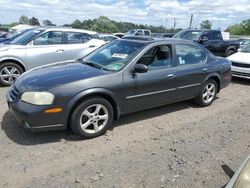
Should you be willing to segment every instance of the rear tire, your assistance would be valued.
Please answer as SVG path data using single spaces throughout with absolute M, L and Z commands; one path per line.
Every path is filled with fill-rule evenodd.
M 226 58 L 227 57 L 235 53 L 235 51 L 233 50 L 228 50 L 226 54 Z
M 18 65 L 15 63 L 10 62 L 7 62 L 0 64 L 0 84 L 4 86 L 9 86 L 24 72 L 22 68 Z
M 81 104 L 80 104 L 76 107 L 71 116 L 70 121 L 70 126 L 73 132 L 86 138 L 93 138 L 101 135 L 105 133 L 108 128 L 112 123 L 113 119 L 113 108 L 111 104 L 106 100 L 100 97 L 95 97 L 84 100 Z
M 199 95 L 195 100 L 194 102 L 198 105 L 203 107 L 208 106 L 212 104 L 217 94 L 218 90 L 218 85 L 216 81 L 212 79 L 211 79 L 207 81 L 202 87 Z

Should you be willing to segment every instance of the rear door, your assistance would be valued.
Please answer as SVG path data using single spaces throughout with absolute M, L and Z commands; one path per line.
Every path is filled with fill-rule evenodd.
M 92 38 L 89 34 L 85 33 L 77 32 L 66 32 L 66 46 L 65 48 L 67 52 L 66 55 L 66 59 L 68 60 L 72 60 L 76 59 L 81 58 L 87 54 L 88 54 L 98 48 L 105 43 L 104 41 L 96 39 L 92 39 Z
M 183 99 L 197 96 L 199 94 L 201 87 L 202 82 L 204 81 L 208 74 L 207 56 L 204 50 L 200 47 L 193 44 L 185 43 L 176 43 L 175 45 L 176 61 L 178 62 L 178 66 L 175 73 L 176 81 L 177 85 L 176 85 L 178 93 L 177 96 L 181 99 Z
M 61 31 L 48 31 L 37 38 L 33 40 L 33 44 L 26 46 L 26 60 L 28 69 L 30 69 L 39 66 L 57 62 L 64 61 L 66 57 L 65 54 L 65 45 L 63 42 L 63 32 Z

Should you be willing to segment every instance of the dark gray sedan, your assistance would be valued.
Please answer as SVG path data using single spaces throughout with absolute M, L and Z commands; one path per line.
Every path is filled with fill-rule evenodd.
M 56 130 L 65 129 L 69 126 L 74 132 L 88 138 L 92 138 L 103 134 L 112 123 L 113 119 L 118 119 L 121 115 L 158 106 L 185 100 L 192 99 L 200 106 L 209 106 L 214 100 L 217 94 L 223 88 L 229 84 L 231 80 L 231 70 L 230 62 L 226 59 L 214 56 L 208 50 L 196 43 L 189 41 L 174 39 L 164 40 L 142 39 L 138 40 L 134 39 L 118 39 L 100 48 L 86 57 L 75 62 L 71 62 L 50 66 L 37 68 L 20 76 L 7 92 L 7 100 L 10 109 L 17 119 L 27 128 L 33 131 L 48 130 Z

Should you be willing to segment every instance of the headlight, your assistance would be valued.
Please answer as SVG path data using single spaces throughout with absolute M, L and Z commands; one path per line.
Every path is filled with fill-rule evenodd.
M 54 95 L 52 93 L 46 92 L 26 92 L 22 94 L 21 99 L 23 101 L 31 104 L 38 105 L 48 105 L 52 104 L 54 99 Z

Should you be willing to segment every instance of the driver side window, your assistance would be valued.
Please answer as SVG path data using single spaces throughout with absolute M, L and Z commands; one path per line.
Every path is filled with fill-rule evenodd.
M 147 66 L 149 71 L 157 70 L 162 69 L 173 67 L 172 55 L 171 50 L 172 49 L 170 45 L 159 45 L 161 46 L 157 46 L 150 49 L 139 59 L 138 63 L 143 64 Z

